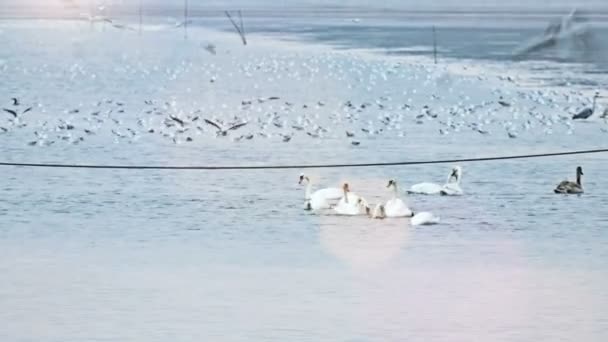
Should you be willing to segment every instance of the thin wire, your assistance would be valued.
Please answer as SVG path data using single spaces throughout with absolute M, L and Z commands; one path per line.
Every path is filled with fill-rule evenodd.
M 473 158 L 451 159 L 440 160 L 418 161 L 390 162 L 339 164 L 277 165 L 264 165 L 254 166 L 250 165 L 232 166 L 152 166 L 130 165 L 98 165 L 76 164 L 40 163 L 24 163 L 0 162 L 0 166 L 21 167 L 52 168 L 95 169 L 143 170 L 206 170 L 210 171 L 221 170 L 259 170 L 282 169 L 309 169 L 342 168 L 377 167 L 440 164 L 491 161 L 550 157 L 576 155 L 603 153 L 608 152 L 608 149 L 597 149 L 593 150 L 586 150 L 536 154 L 504 156 Z

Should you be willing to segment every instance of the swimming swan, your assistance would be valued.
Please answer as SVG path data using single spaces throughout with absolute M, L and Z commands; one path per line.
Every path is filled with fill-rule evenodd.
M 390 179 L 387 188 L 393 188 L 393 198 L 387 201 L 384 207 L 385 217 L 409 217 L 413 216 L 413 212 L 408 208 L 404 201 L 399 198 L 398 188 L 397 181 Z
M 561 182 L 554 190 L 555 193 L 560 194 L 580 194 L 584 193 L 581 181 L 581 176 L 584 175 L 583 172 L 582 167 L 578 166 L 576 170 L 576 182 L 572 182 L 567 180 Z
M 422 212 L 414 214 L 410 220 L 411 226 L 428 225 L 440 224 L 440 218 L 429 212 Z M 386 213 L 385 206 L 381 204 L 377 204 L 373 212 L 374 213 L 369 216 L 373 219 L 384 219 L 388 217 Z
M 439 224 L 440 222 L 440 218 L 429 212 L 421 212 L 416 214 L 412 217 L 410 222 L 412 226 L 427 225 L 432 225 Z
M 373 219 L 382 219 L 386 218 L 386 213 L 384 205 L 380 204 L 377 204 L 373 212 L 370 216 Z
M 448 196 L 458 196 L 463 194 L 460 184 L 462 176 L 462 168 L 459 166 L 455 166 L 452 170 L 447 183 L 443 187 L 443 188 L 440 192 L 441 195 Z
M 438 184 L 426 182 L 413 185 L 407 193 L 415 194 L 436 195 L 438 194 L 449 195 L 463 194 L 459 184 L 462 173 L 462 169 L 458 166 L 453 168 L 448 177 L 446 184 L 442 186 Z
M 342 197 L 336 206 L 333 208 L 336 213 L 340 215 L 347 215 L 351 216 L 365 214 L 369 214 L 369 206 L 365 200 L 361 197 L 351 192 L 348 183 L 344 183 L 342 191 L 343 193 Z
M 342 190 L 338 188 L 328 188 L 320 189 L 312 193 L 312 183 L 309 177 L 308 177 L 301 173 L 299 180 L 300 185 L 305 182 L 307 183 L 305 191 L 305 210 L 312 210 L 327 209 L 331 208 L 333 204 L 343 196 Z

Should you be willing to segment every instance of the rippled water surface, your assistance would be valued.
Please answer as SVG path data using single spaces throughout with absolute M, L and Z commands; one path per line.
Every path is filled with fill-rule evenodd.
M 193 171 L 50 169 L 3 167 L 0 192 L 0 341 L 604 341 L 608 336 L 608 179 L 608 159 L 602 154 L 566 157 L 463 164 L 463 197 L 407 196 L 408 203 L 416 211 L 432 211 L 443 219 L 437 226 L 411 227 L 407 219 L 372 220 L 365 217 L 346 217 L 303 211 L 304 189 L 297 184 L 300 172 L 304 171 L 324 186 L 338 186 L 345 181 L 372 203 L 388 199 L 387 179 L 398 179 L 403 189 L 421 181 L 444 182 L 451 165 L 310 170 Z M 398 161 L 519 154 L 604 147 L 607 137 L 603 120 L 565 125 L 557 119 L 549 127 L 538 124 L 510 139 L 503 128 L 507 119 L 521 126 L 531 111 L 563 116 L 587 103 L 583 95 L 572 95 L 576 101 L 538 104 L 519 98 L 518 91 L 532 94 L 535 90 L 488 78 L 453 73 L 448 65 L 398 64 L 398 57 L 366 56 L 253 37 L 244 49 L 236 36 L 193 28 L 187 42 L 175 31 L 120 32 L 82 24 L 28 22 L 2 22 L 0 37 L 5 44 L 0 54 L 0 99 L 4 108 L 11 108 L 11 96 L 35 108 L 16 122 L 7 114 L 0 122 L 8 131 L 0 134 L 1 161 L 144 165 L 242 165 Z M 484 135 L 466 127 L 442 136 L 439 122 L 451 116 L 449 108 L 497 100 L 500 92 L 516 109 L 496 109 Z M 203 123 L 180 135 L 163 126 L 168 115 L 191 119 L 195 112 L 202 118 L 248 120 L 249 126 L 219 138 Z M 576 165 L 584 166 L 584 196 L 557 196 L 551 191 L 560 180 L 573 177 Z M 356 121 L 331 119 L 347 101 L 375 103 L 382 96 L 384 107 L 362 111 Z M 289 128 L 302 115 L 328 130 L 317 139 Z M 364 135 L 360 129 L 378 124 L 386 114 L 402 114 L 403 122 L 376 135 Z M 290 123 L 282 128 L 268 124 L 269 139 L 257 135 L 260 122 L 276 115 Z M 469 123 L 487 118 L 490 108 L 454 116 Z M 171 103 L 158 114 L 145 114 L 147 100 Z M 440 117 L 415 120 L 427 104 Z M 361 146 L 353 146 L 343 130 L 354 130 Z M 44 130 L 48 145 L 28 146 Z M 200 45 L 215 43 L 218 55 L 208 54 Z M 276 103 L 254 103 L 273 95 L 282 98 Z M 232 141 L 246 133 L 256 134 L 252 140 Z M 104 123 L 87 120 L 97 110 Z M 254 99 L 251 108 L 243 109 L 242 100 Z M 54 127 L 69 124 L 76 127 L 69 132 Z M 278 134 L 294 134 L 287 144 Z M 138 130 L 132 137 L 126 127 Z

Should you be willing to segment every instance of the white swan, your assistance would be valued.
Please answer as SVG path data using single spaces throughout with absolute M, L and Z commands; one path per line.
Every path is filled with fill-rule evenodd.
M 459 185 L 462 173 L 462 168 L 456 165 L 451 171 L 448 177 L 446 184 L 442 186 L 438 184 L 426 182 L 413 185 L 407 193 L 415 194 L 436 195 L 440 194 L 445 195 L 458 195 L 462 194 L 462 190 Z
M 386 218 L 386 213 L 384 205 L 380 204 L 377 204 L 373 212 L 370 217 L 373 219 L 382 219 Z
M 422 212 L 414 214 L 412 211 L 413 216 L 410 220 L 411 226 L 428 225 L 440 224 L 440 218 L 429 212 Z M 373 219 L 384 219 L 389 217 L 386 212 L 385 206 L 381 204 L 377 204 L 372 214 L 370 215 L 368 210 L 368 215 Z
M 320 189 L 312 193 L 312 183 L 309 177 L 308 177 L 301 173 L 299 181 L 299 185 L 306 181 L 307 185 L 305 191 L 305 210 L 312 210 L 327 209 L 331 208 L 336 201 L 343 197 L 343 191 L 338 188 L 328 188 Z
M 461 189 L 460 184 L 462 176 L 462 169 L 459 165 L 453 168 L 447 183 L 444 186 L 440 193 L 441 195 L 450 196 L 458 196 L 463 194 L 463 190 Z
M 347 215 L 351 216 L 369 213 L 369 206 L 365 200 L 359 196 L 355 194 L 350 192 L 350 189 L 348 183 L 344 183 L 342 191 L 343 191 L 343 195 L 339 202 L 333 209 L 337 214 L 342 215 Z
M 440 194 L 440 193 L 443 188 L 441 185 L 434 183 L 424 182 L 426 183 L 421 183 L 413 185 L 407 193 L 416 194 L 435 195 Z
M 387 201 L 384 206 L 384 210 L 386 217 L 409 217 L 413 216 L 413 213 L 404 202 L 404 201 L 399 198 L 398 187 L 396 180 L 390 180 L 386 188 L 393 188 L 393 198 Z
M 426 225 L 430 225 L 439 224 L 440 222 L 440 218 L 429 212 L 421 212 L 416 214 L 412 217 L 410 222 L 412 226 Z

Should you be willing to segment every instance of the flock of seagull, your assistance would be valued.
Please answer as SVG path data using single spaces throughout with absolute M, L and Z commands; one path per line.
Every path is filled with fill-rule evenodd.
M 121 99 L 98 99 L 90 104 L 67 105 L 65 112 L 42 118 L 40 114 L 48 112 L 45 104 L 32 102 L 26 98 L 0 101 L 5 117 L 0 117 L 0 133 L 23 132 L 26 144 L 33 146 L 47 146 L 58 142 L 80 144 L 95 135 L 108 134 L 117 142 L 134 143 L 145 137 L 158 136 L 174 144 L 194 143 L 200 135 L 239 142 L 254 140 L 269 140 L 287 143 L 299 139 L 339 139 L 352 146 L 365 145 L 367 139 L 403 137 L 422 126 L 429 127 L 426 131 L 442 135 L 458 134 L 493 135 L 516 139 L 526 132 L 550 134 L 574 134 L 574 122 L 599 118 L 608 123 L 608 110 L 598 110 L 599 92 L 594 96 L 590 107 L 583 92 L 574 90 L 522 90 L 497 87 L 484 99 L 473 99 L 462 89 L 478 81 L 475 77 L 449 81 L 444 85 L 437 84 L 443 76 L 429 68 L 418 66 L 407 67 L 399 62 L 389 61 L 374 63 L 352 56 L 345 58 L 330 53 L 307 56 L 296 54 L 253 54 L 244 58 L 229 57 L 230 52 L 207 46 L 213 52 L 195 62 L 186 59 L 165 65 L 130 62 L 127 58 L 120 67 L 126 78 L 141 80 L 147 84 L 157 84 L 163 90 L 187 76 L 186 81 L 196 80 L 194 92 L 219 95 L 209 103 L 177 103 L 173 94 L 165 92 L 157 97 L 125 101 Z M 90 82 L 100 82 L 102 75 L 117 73 L 116 69 L 97 69 L 77 61 L 71 68 L 61 68 L 62 79 L 84 87 Z M 20 68 L 18 63 L 3 63 L 0 70 L 8 75 L 39 74 L 43 83 L 45 75 L 52 74 L 46 64 Z M 337 86 L 337 94 L 309 96 L 308 88 L 323 87 Z M 246 98 L 219 98 L 226 86 L 238 93 L 245 94 Z M 601 130 L 608 133 L 608 125 L 600 125 Z M 478 80 L 483 81 L 491 76 L 480 75 Z
M 551 134 L 557 123 L 564 125 L 567 134 L 572 134 L 572 121 L 588 119 L 596 113 L 596 100 L 601 97 L 598 92 L 593 99 L 593 105 L 573 115 L 550 115 L 529 111 L 528 118 L 518 125 L 514 121 L 520 117 L 521 109 L 515 107 L 502 96 L 495 100 L 473 105 L 460 104 L 447 108 L 424 105 L 417 108 L 410 102 L 404 103 L 397 108 L 389 103 L 393 100 L 383 95 L 373 102 L 356 103 L 350 100 L 331 106 L 321 99 L 312 104 L 283 100 L 277 96 L 259 97 L 255 99 L 243 99 L 236 105 L 223 104 L 218 108 L 201 108 L 187 112 L 177 106 L 174 101 L 145 100 L 142 108 L 133 113 L 132 109 L 127 109 L 124 102 L 108 99 L 98 101 L 87 109 L 80 106 L 65 111 L 65 116 L 50 117 L 43 121 L 34 114 L 42 105 L 24 106 L 18 98 L 12 98 L 9 104 L 2 108 L 6 116 L 0 119 L 0 133 L 24 131 L 34 135 L 27 143 L 31 146 L 47 146 L 59 141 L 75 144 L 83 142 L 87 137 L 105 132 L 111 134 L 116 142 L 135 142 L 145 135 L 157 135 L 176 144 L 193 142 L 197 136 L 204 135 L 217 138 L 228 138 L 235 142 L 264 139 L 273 139 L 287 143 L 297 136 L 310 139 L 339 138 L 354 146 L 360 146 L 365 139 L 386 136 L 398 138 L 406 135 L 407 124 L 415 126 L 435 122 L 439 127 L 439 134 L 443 135 L 468 130 L 483 135 L 491 135 L 490 126 L 502 126 L 511 140 L 519 136 L 518 130 L 529 130 L 538 125 L 545 127 L 545 133 Z M 496 113 L 507 109 L 514 119 L 499 119 Z M 608 109 L 599 117 L 608 120 Z M 602 127 L 603 132 L 608 133 L 608 129 Z M 441 97 L 432 95 L 436 101 Z M 539 95 L 536 101 L 543 101 Z
M 388 181 L 387 188 L 392 189 L 392 197 L 383 203 L 377 203 L 373 208 L 365 198 L 351 191 L 350 183 L 344 183 L 341 188 L 324 188 L 313 191 L 313 183 L 307 175 L 301 174 L 299 178 L 300 186 L 306 183 L 304 209 L 309 211 L 320 212 L 328 211 L 336 215 L 354 216 L 365 215 L 373 219 L 398 218 L 409 218 L 412 226 L 440 224 L 441 218 L 430 212 L 413 212 L 400 196 L 398 182 L 394 178 Z M 453 196 L 460 196 L 464 194 L 461 186 L 462 170 L 461 166 L 455 166 L 451 170 L 446 183 L 442 185 L 428 182 L 412 185 L 406 193 L 410 194 Z M 584 194 L 581 178 L 583 174 L 582 167 L 578 166 L 576 170 L 576 181 L 565 180 L 559 183 L 553 191 L 557 194 Z
M 429 67 L 405 67 L 401 62 L 389 61 L 370 63 L 368 59 L 349 56 L 345 59 L 333 53 L 322 53 L 305 56 L 298 54 L 245 54 L 246 58 L 233 58 L 234 51 L 218 50 L 213 43 L 201 47 L 210 53 L 194 62 L 188 56 L 168 64 L 153 65 L 135 60 L 124 59 L 120 69 L 126 70 L 123 76 L 164 87 L 187 75 L 197 81 L 201 88 L 194 90 L 213 94 L 228 85 L 243 84 L 236 92 L 252 95 L 242 99 L 221 100 L 220 104 L 204 104 L 192 109 L 177 103 L 166 93 L 157 98 L 141 99 L 136 103 L 122 99 L 99 99 L 91 105 L 71 105 L 64 113 L 41 119 L 38 112 L 45 112 L 45 105 L 36 102 L 24 107 L 28 100 L 13 98 L 1 107 L 6 116 L 0 119 L 0 134 L 22 132 L 28 137 L 23 143 L 33 146 L 48 146 L 57 142 L 81 144 L 94 135 L 109 134 L 115 142 L 135 143 L 144 137 L 157 136 L 175 144 L 194 143 L 201 135 L 239 142 L 254 140 L 270 140 L 288 143 L 298 139 L 339 139 L 352 146 L 365 145 L 367 139 L 403 137 L 423 125 L 442 136 L 467 133 L 485 136 L 500 136 L 516 139 L 528 131 L 534 134 L 574 134 L 575 122 L 599 118 L 608 124 L 608 109 L 598 111 L 599 92 L 593 97 L 591 107 L 583 92 L 574 90 L 529 90 L 497 87 L 484 99 L 473 99 L 462 90 L 469 84 L 450 81 L 444 87 L 438 85 L 438 73 Z M 97 77 L 93 82 L 99 82 L 102 76 L 117 73 L 115 69 L 96 69 L 79 60 L 69 68 L 61 67 L 63 81 L 75 80 L 79 86 L 95 73 Z M 3 63 L 0 70 L 8 75 L 37 74 L 43 83 L 45 75 L 51 74 L 44 64 L 19 68 L 20 63 Z M 306 88 L 326 87 L 328 83 L 345 89 L 350 98 L 343 94 L 304 99 L 296 93 Z M 93 23 L 101 22 L 125 28 L 103 14 L 108 10 L 102 5 L 81 17 Z M 480 75 L 468 78 L 473 82 L 486 80 L 491 76 Z M 278 81 L 295 87 L 271 87 Z M 602 131 L 608 134 L 608 125 L 600 125 Z M 505 81 L 514 82 L 511 77 L 498 76 Z M 185 23 L 177 22 L 174 26 L 179 27 Z

